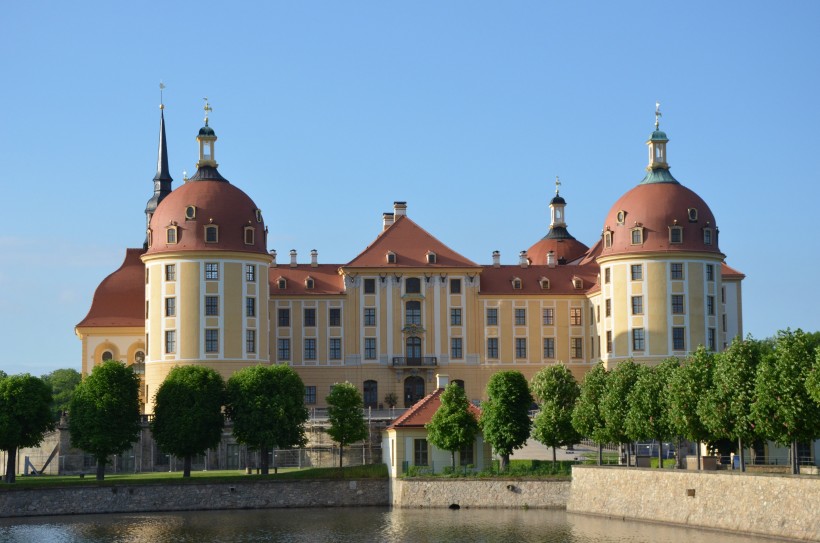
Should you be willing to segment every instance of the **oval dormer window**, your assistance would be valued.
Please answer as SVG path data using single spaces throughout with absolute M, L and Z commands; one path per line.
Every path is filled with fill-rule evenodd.
M 188 205 L 190 206 L 187 206 L 185 212 L 185 216 L 186 220 L 194 220 L 196 217 L 196 207 L 192 205 Z
M 698 210 L 695 208 L 689 208 L 688 211 L 688 220 L 691 222 L 696 222 L 698 219 Z

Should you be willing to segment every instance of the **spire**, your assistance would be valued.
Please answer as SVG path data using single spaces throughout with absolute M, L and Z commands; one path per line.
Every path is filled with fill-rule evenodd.
M 660 110 L 660 103 L 656 102 L 654 130 L 647 141 L 649 156 L 649 162 L 646 168 L 648 172 L 640 184 L 657 183 L 678 183 L 669 171 L 669 166 L 667 162 L 667 152 L 666 145 L 669 140 L 666 133 L 659 129 L 659 121 L 662 114 Z
M 564 198 L 559 195 L 559 190 L 562 183 L 557 175 L 555 181 L 555 195 L 549 203 L 551 220 L 546 238 L 551 239 L 575 239 L 568 233 L 567 226 L 565 219 L 565 212 L 566 202 Z
M 217 171 L 218 165 L 215 159 L 215 143 L 218 138 L 215 134 L 214 130 L 209 126 L 209 116 L 213 109 L 210 105 L 207 97 L 203 98 L 205 104 L 203 108 L 205 112 L 204 123 L 206 124 L 200 129 L 196 138 L 198 143 L 199 151 L 199 159 L 196 164 L 197 170 L 193 176 L 188 179 L 188 181 L 228 181 Z
M 154 185 L 154 192 L 152 196 L 148 201 L 145 208 L 146 220 L 146 238 L 144 244 L 144 249 L 148 247 L 148 230 L 152 216 L 160 203 L 171 191 L 171 184 L 173 180 L 169 172 L 164 117 L 164 104 L 162 98 L 162 92 L 165 87 L 164 83 L 160 83 L 161 102 L 159 107 L 161 112 L 157 167 L 157 172 L 153 179 Z

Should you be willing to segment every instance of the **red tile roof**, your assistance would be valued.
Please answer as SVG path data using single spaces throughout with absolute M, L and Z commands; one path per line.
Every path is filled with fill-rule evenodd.
M 387 429 L 406 428 L 422 428 L 431 421 L 441 404 L 440 397 L 444 390 L 443 388 L 438 388 L 433 392 L 420 400 L 415 404 L 406 412 L 395 420 Z M 469 410 L 478 421 L 481 414 L 481 410 L 470 403 Z
M 125 258 L 120 268 L 105 278 L 96 289 L 89 313 L 76 327 L 145 327 L 145 267 L 140 257 L 145 250 L 132 248 L 126 250 Z
M 721 277 L 726 278 L 740 280 L 744 279 L 746 276 L 741 272 L 729 266 L 724 262 L 721 266 Z
M 491 266 L 485 267 L 481 275 L 480 284 L 480 294 L 485 295 L 493 294 L 500 295 L 584 295 L 595 286 L 599 268 L 595 263 L 584 266 L 570 265 L 562 265 L 551 267 L 540 265 L 531 265 L 525 268 L 514 265 L 506 265 L 496 268 Z M 583 285 L 582 289 L 576 289 L 572 281 L 575 276 L 583 280 Z M 514 289 L 512 283 L 515 278 L 522 279 L 522 289 Z M 549 289 L 542 289 L 540 282 L 541 278 L 549 279 Z
M 270 268 L 269 273 L 270 293 L 271 297 L 282 296 L 311 295 L 323 295 L 344 294 L 344 283 L 343 278 L 338 272 L 339 264 L 321 264 L 314 267 L 309 264 L 302 264 L 295 267 L 287 265 L 281 265 Z M 314 280 L 314 289 L 307 289 L 305 283 L 308 276 Z M 279 289 L 278 284 L 278 278 L 284 278 L 286 282 L 286 289 Z

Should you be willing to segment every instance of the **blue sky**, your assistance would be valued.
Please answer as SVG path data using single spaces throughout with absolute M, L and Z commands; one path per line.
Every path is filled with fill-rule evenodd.
M 748 275 L 743 287 L 745 332 L 764 338 L 785 327 L 820 330 L 820 247 L 815 216 L 820 197 L 818 84 L 820 80 L 820 2 L 806 0 L 777 5 L 763 2 L 482 2 L 476 1 L 193 3 L 177 2 L 7 2 L 0 11 L 0 89 L 4 211 L 0 236 L 1 370 L 41 374 L 60 367 L 80 368 L 80 343 L 72 330 L 88 311 L 95 287 L 122 262 L 125 247 L 139 247 L 144 239 L 144 212 L 156 167 L 160 81 L 164 82 L 170 168 L 177 187 L 197 160 L 195 136 L 202 123 L 202 96 L 211 99 L 220 173 L 247 192 L 265 213 L 270 247 L 283 255 L 296 248 L 302 262 L 317 248 L 320 262 L 347 263 L 376 236 L 394 200 L 407 200 L 411 217 L 445 243 L 474 261 L 487 264 L 496 249 L 507 264 L 546 233 L 554 177 L 560 174 L 570 233 L 592 246 L 611 205 L 643 177 L 655 101 L 660 101 L 673 175 L 704 198 L 715 213 L 727 262 Z

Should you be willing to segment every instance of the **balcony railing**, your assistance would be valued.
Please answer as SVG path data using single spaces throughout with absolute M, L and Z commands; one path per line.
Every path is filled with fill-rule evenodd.
M 392 366 L 398 366 L 419 367 L 426 366 L 433 367 L 437 366 L 437 357 L 426 356 L 424 357 L 392 357 Z

